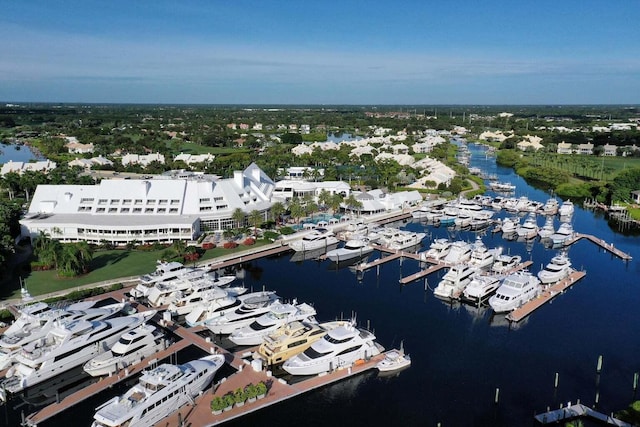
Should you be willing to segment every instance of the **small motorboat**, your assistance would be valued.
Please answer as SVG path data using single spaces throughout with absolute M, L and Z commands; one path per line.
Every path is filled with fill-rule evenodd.
M 384 359 L 377 363 L 376 368 L 381 372 L 390 372 L 399 370 L 409 366 L 411 364 L 411 360 L 409 355 L 405 354 L 403 347 L 399 349 L 393 349 L 386 352 Z

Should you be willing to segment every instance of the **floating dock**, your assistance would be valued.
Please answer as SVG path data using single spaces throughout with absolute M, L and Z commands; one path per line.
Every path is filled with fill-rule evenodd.
M 400 279 L 398 283 L 405 285 L 409 283 L 431 274 L 444 268 L 449 266 L 448 264 L 433 260 L 437 263 L 429 267 L 411 275 Z M 426 261 L 429 262 L 431 261 Z
M 278 255 L 282 253 L 290 251 L 291 249 L 288 245 L 284 244 L 280 245 L 271 245 L 266 247 L 262 250 L 256 247 L 256 251 L 248 254 L 246 253 L 238 255 L 232 255 L 222 260 L 216 260 L 212 262 L 201 262 L 199 265 L 208 267 L 212 270 L 218 270 L 245 262 L 247 262 L 267 256 Z
M 508 321 L 519 322 L 541 306 L 550 301 L 556 296 L 560 294 L 584 277 L 587 273 L 583 271 L 575 271 L 566 278 L 547 288 L 537 297 L 524 304 L 510 313 L 506 317 Z
M 609 425 L 624 427 L 632 427 L 632 425 L 608 415 L 598 412 L 580 403 L 572 405 L 570 404 L 565 407 L 556 410 L 550 411 L 537 415 L 533 418 L 541 424 L 564 424 L 564 421 L 568 421 L 572 419 L 583 418 L 591 418 Z
M 566 246 L 572 245 L 574 243 L 584 238 L 588 240 L 614 255 L 626 261 L 632 260 L 632 256 L 629 254 L 624 252 L 619 249 L 614 247 L 613 243 L 608 243 L 602 239 L 592 235 L 579 233 L 575 233 L 574 237 L 565 243 Z

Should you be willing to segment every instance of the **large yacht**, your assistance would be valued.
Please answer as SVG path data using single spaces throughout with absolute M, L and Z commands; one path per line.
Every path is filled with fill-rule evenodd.
M 361 258 L 373 252 L 373 248 L 366 237 L 362 237 L 360 238 L 348 240 L 343 247 L 328 251 L 326 254 L 327 258 L 334 262 L 346 261 L 355 258 Z
M 516 234 L 520 237 L 526 239 L 531 239 L 537 237 L 538 228 L 536 220 L 535 214 L 529 214 L 523 223 L 516 227 Z
M 478 236 L 474 244 L 468 264 L 474 267 L 481 269 L 489 268 L 493 264 L 495 260 L 502 252 L 502 248 L 496 248 L 488 249 L 484 244 L 479 236 Z
M 210 384 L 216 373 L 225 363 L 224 355 L 211 355 L 180 365 L 163 364 L 154 369 L 144 372 L 137 383 L 124 394 L 113 398 L 97 408 L 92 427 L 151 427 L 190 402 Z
M 312 320 L 316 313 L 316 309 L 305 303 L 298 304 L 296 300 L 291 303 L 277 303 L 272 306 L 268 312 L 262 315 L 249 324 L 234 331 L 230 334 L 229 338 L 235 345 L 257 345 L 261 344 L 264 337 L 281 326 L 287 323 L 298 320 Z
M 565 245 L 574 235 L 574 231 L 572 225 L 567 222 L 563 222 L 559 227 L 557 231 L 548 238 L 553 242 L 553 244 L 557 246 L 561 245 Z
M 569 217 L 573 215 L 574 211 L 574 206 L 572 201 L 568 199 L 564 201 L 563 201 L 558 210 L 558 214 L 562 217 Z
M 220 302 L 225 301 L 227 305 L 233 303 L 239 294 L 234 291 L 216 288 L 206 290 L 193 292 L 183 296 L 178 295 L 176 299 L 168 305 L 167 310 L 169 312 L 174 316 L 187 315 L 200 306 L 216 301 Z M 242 293 L 243 293 L 248 289 L 241 287 Z
M 93 321 L 107 319 L 115 316 L 122 312 L 127 304 L 117 303 L 98 308 L 77 309 L 83 307 L 92 307 L 93 303 L 87 304 L 73 305 L 64 309 L 54 309 L 43 303 L 37 303 L 35 307 L 25 310 L 11 326 L 0 337 L 0 369 L 5 369 L 11 365 L 21 348 L 29 343 L 44 337 L 51 330 L 55 327 L 79 320 Z
M 216 334 L 229 334 L 238 329 L 250 324 L 257 318 L 266 313 L 268 313 L 275 304 L 279 303 L 279 297 L 272 292 L 257 297 L 244 300 L 241 305 L 232 311 L 228 311 L 224 314 L 205 321 L 205 326 L 212 332 Z
M 157 261 L 156 270 L 152 273 L 140 276 L 139 283 L 130 293 L 134 297 L 138 298 L 147 296 L 149 292 L 156 284 L 169 282 L 178 279 L 193 279 L 204 276 L 210 272 L 209 267 L 202 267 L 196 268 L 192 267 L 188 267 L 178 262 L 169 262 Z
M 192 280 L 187 279 L 175 280 L 170 282 L 157 284 L 150 290 L 147 296 L 147 300 L 152 307 L 158 307 L 169 304 L 187 295 L 194 293 L 200 293 L 210 289 L 223 287 L 227 286 L 237 278 L 232 275 L 227 276 L 215 277 L 210 273 L 206 275 Z
M 324 248 L 337 244 L 339 241 L 332 231 L 324 228 L 316 228 L 309 234 L 303 237 L 302 239 L 291 242 L 289 245 L 292 249 L 298 252 Z
M 194 306 L 191 310 L 185 317 L 186 324 L 191 327 L 202 325 L 217 318 L 232 312 L 241 307 L 245 302 L 248 306 L 253 305 L 258 305 L 266 301 L 278 300 L 279 298 L 274 291 L 259 291 L 245 294 L 235 297 L 229 294 L 208 300 Z
M 152 317 L 156 312 L 152 310 L 127 316 L 98 321 L 92 321 L 80 320 L 52 329 L 46 336 L 28 344 L 15 356 L 16 364 L 9 369 L 5 380 L 1 383 L 0 388 L 11 393 L 16 393 L 28 388 L 83 364 L 97 355 L 109 349 L 120 337 L 124 333 L 137 327 Z
M 330 331 L 321 339 L 315 342 L 303 352 L 288 359 L 283 365 L 283 369 L 293 375 L 315 375 L 331 371 L 340 368 L 350 366 L 360 359 L 367 359 L 381 353 L 384 349 L 374 341 L 375 337 L 371 332 L 357 328 L 354 323 L 343 326 L 340 326 Z
M 143 324 L 132 330 L 125 332 L 111 348 L 110 350 L 96 356 L 84 364 L 83 370 L 92 376 L 112 375 L 122 369 L 139 362 L 145 358 L 155 353 L 165 349 L 166 345 L 165 336 L 163 332 L 154 326 L 149 324 Z
M 323 337 L 328 331 L 340 326 L 346 325 L 349 321 L 337 321 L 327 322 L 320 324 L 306 320 L 301 321 L 294 321 L 280 327 L 263 338 L 263 342 L 259 347 L 256 356 L 261 358 L 269 365 L 278 364 L 305 350 L 315 342 Z
M 426 237 L 426 233 L 414 232 L 401 230 L 401 232 L 385 245 L 388 249 L 395 250 L 401 250 L 416 246 L 421 244 L 422 240 Z
M 541 212 L 545 215 L 554 215 L 558 212 L 559 206 L 558 200 L 556 198 L 552 197 L 546 201 L 541 210 Z
M 430 259 L 439 260 L 445 257 L 449 253 L 452 243 L 448 239 L 444 238 L 439 238 L 433 240 L 428 250 L 420 253 L 421 260 L 426 261 Z
M 497 290 L 501 283 L 503 277 L 495 275 L 475 275 L 465 288 L 462 295 L 462 299 L 473 304 L 478 304 L 485 301 Z
M 554 221 L 554 217 L 552 216 L 547 216 L 545 223 L 538 231 L 538 235 L 542 239 L 551 238 L 549 237 L 555 233 Z
M 512 311 L 537 296 L 541 289 L 540 284 L 540 280 L 529 272 L 524 271 L 511 274 L 505 277 L 494 295 L 489 299 L 489 303 L 492 309 L 497 313 L 503 313 Z
M 468 261 L 471 256 L 472 246 L 468 243 L 461 240 L 453 242 L 448 253 L 442 260 L 447 264 L 452 265 L 457 264 Z
M 548 285 L 553 284 L 569 276 L 573 271 L 571 262 L 565 252 L 561 252 L 552 258 L 550 261 L 537 275 L 543 285 Z
M 473 276 L 477 273 L 477 269 L 467 264 L 457 264 L 453 266 L 452 265 L 434 290 L 434 296 L 445 299 L 457 298 L 471 280 Z

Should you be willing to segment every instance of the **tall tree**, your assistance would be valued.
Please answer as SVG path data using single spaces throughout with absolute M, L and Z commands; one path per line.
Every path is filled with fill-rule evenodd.
M 271 213 L 272 217 L 276 222 L 278 225 L 280 216 L 281 215 L 287 210 L 282 202 L 275 202 L 271 207 Z
M 257 236 L 257 227 L 261 224 L 263 220 L 263 216 L 261 212 L 257 210 L 252 210 L 249 214 L 249 223 L 253 226 L 254 230 L 254 236 Z
M 233 211 L 232 215 L 232 219 L 236 222 L 237 229 L 241 228 L 244 224 L 245 219 L 245 215 L 244 211 L 240 208 L 237 208 Z

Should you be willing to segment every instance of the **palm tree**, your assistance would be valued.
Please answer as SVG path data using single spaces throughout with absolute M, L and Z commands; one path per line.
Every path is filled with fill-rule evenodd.
M 261 212 L 257 210 L 252 210 L 249 214 L 249 223 L 253 226 L 254 230 L 254 236 L 257 236 L 257 229 L 258 225 L 260 225 L 263 220 L 263 216 Z
M 287 210 L 282 202 L 275 202 L 271 207 L 271 214 L 273 218 L 276 222 L 276 224 L 279 224 L 279 220 L 280 216 L 281 215 Z
M 75 244 L 65 244 L 60 252 L 60 257 L 57 268 L 64 273 L 77 274 L 81 272 L 83 263 L 80 258 L 79 251 Z
M 332 212 L 332 214 L 339 210 L 340 206 L 343 201 L 343 196 L 337 193 L 332 195 L 328 203 L 328 205 Z
M 360 211 L 363 207 L 363 205 L 361 201 L 357 199 L 356 198 L 353 194 L 350 194 L 345 200 L 345 202 L 350 210 L 352 211 L 356 210 Z
M 185 242 L 182 240 L 175 240 L 173 243 L 173 249 L 176 255 L 176 256 L 181 257 L 185 253 L 186 247 Z
M 329 193 L 326 189 L 322 189 L 319 195 L 318 196 L 318 201 L 320 205 L 325 206 L 325 207 L 329 205 L 332 197 L 331 193 Z
M 291 214 L 296 220 L 297 223 L 304 214 L 304 208 L 301 203 L 299 199 L 292 199 L 289 203 L 289 210 Z
M 245 219 L 245 215 L 244 211 L 240 208 L 236 208 L 233 212 L 232 214 L 232 218 L 236 223 L 238 229 L 241 228 L 244 223 Z
M 84 272 L 88 271 L 90 263 L 93 258 L 93 247 L 85 241 L 80 241 L 75 244 L 78 250 L 78 254 L 81 264 L 81 270 Z

